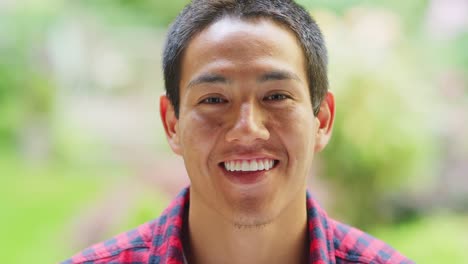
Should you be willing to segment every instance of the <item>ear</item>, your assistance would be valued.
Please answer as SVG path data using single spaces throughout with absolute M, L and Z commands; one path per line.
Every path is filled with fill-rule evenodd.
M 160 100 L 160 114 L 161 118 L 165 131 L 168 142 L 171 148 L 176 154 L 181 155 L 181 149 L 178 131 L 178 120 L 175 114 L 174 108 L 172 104 L 166 95 L 161 95 Z
M 332 92 L 328 91 L 324 99 L 321 104 L 319 113 L 317 114 L 316 118 L 318 121 L 318 126 L 315 145 L 315 152 L 319 152 L 325 148 L 329 141 L 331 136 L 335 115 L 335 101 L 334 96 Z

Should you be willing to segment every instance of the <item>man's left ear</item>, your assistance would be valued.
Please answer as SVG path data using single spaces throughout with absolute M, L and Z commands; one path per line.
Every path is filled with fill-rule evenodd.
M 319 152 L 325 148 L 329 141 L 331 136 L 335 115 L 335 101 L 334 96 L 332 92 L 328 91 L 324 99 L 321 104 L 319 113 L 317 114 L 316 118 L 319 122 L 319 126 L 317 132 L 314 152 Z

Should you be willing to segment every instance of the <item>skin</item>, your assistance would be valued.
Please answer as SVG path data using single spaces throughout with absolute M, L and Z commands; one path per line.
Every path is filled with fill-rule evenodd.
M 186 250 L 190 263 L 305 263 L 307 259 L 306 177 L 311 168 L 314 154 L 324 148 L 330 138 L 334 115 L 334 97 L 329 92 L 320 107 L 320 113 L 314 117 L 307 80 L 304 54 L 294 34 L 284 27 L 268 19 L 242 20 L 234 18 L 223 18 L 208 27 L 193 38 L 186 49 L 181 66 L 180 97 L 180 118 L 175 117 L 174 109 L 166 96 L 160 98 L 161 116 L 169 143 L 174 152 L 183 157 L 191 183 L 188 235 Z M 266 159 L 275 159 L 275 165 L 271 170 L 252 173 L 241 173 L 229 172 L 224 169 L 223 162 L 233 160 Z

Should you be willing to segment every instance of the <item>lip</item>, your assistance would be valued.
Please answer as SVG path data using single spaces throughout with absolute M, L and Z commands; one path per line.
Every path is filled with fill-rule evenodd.
M 276 161 L 278 159 L 271 155 L 267 154 L 259 153 L 255 153 L 257 154 L 247 154 L 231 155 L 227 157 L 220 161 L 220 163 L 222 162 L 234 160 L 243 160 L 262 159 L 271 159 Z

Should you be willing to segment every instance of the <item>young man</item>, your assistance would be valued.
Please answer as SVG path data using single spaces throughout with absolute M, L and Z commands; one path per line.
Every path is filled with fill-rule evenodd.
M 174 152 L 183 157 L 191 185 L 178 196 L 159 218 L 101 244 L 96 245 L 78 254 L 64 263 L 191 263 L 202 264 L 239 263 L 413 263 L 384 243 L 360 231 L 330 219 L 306 191 L 306 177 L 311 168 L 314 155 L 325 147 L 331 135 L 335 111 L 334 96 L 328 91 L 326 50 L 319 28 L 306 11 L 291 0 L 195 0 L 182 11 L 169 31 L 163 58 L 166 92 L 160 99 L 160 112 L 169 144 Z

